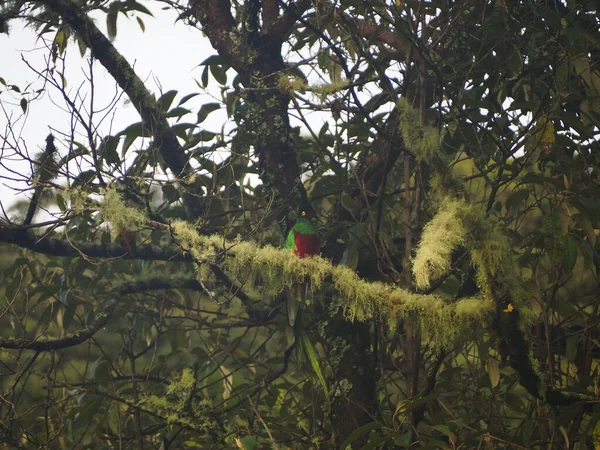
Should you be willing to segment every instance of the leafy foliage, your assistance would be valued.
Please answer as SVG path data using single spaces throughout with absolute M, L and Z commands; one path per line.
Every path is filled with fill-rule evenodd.
M 26 201 L 3 205 L 0 226 L 0 440 L 6 447 L 77 448 L 600 448 L 599 369 L 600 135 L 600 29 L 593 2 L 289 1 L 203 0 L 159 3 L 179 14 L 178 24 L 198 31 L 198 41 L 207 38 L 217 54 L 201 62 L 197 93 L 171 90 L 155 96 L 112 43 L 124 26 L 145 27 L 143 20 L 152 20 L 155 1 L 5 1 L 0 10 L 0 33 L 25 20 L 48 43 L 48 70 L 38 72 L 43 90 L 0 77 L 0 101 L 8 123 L 2 134 L 2 158 L 20 161 L 24 170 L 0 163 L 0 176 L 31 191 Z M 73 46 L 116 81 L 119 92 L 106 111 L 115 110 L 121 95 L 128 98 L 140 117 L 117 132 L 103 129 L 96 96 L 70 92 L 63 67 Z M 21 139 L 16 132 L 46 88 L 61 95 L 71 116 L 71 129 L 58 130 L 38 158 L 26 150 L 37 143 Z M 323 243 L 320 257 L 298 258 L 280 247 L 300 205 L 317 213 Z M 284 287 L 310 279 L 310 290 L 293 330 L 285 317 Z M 217 92 L 208 103 L 198 103 L 205 92 Z M 227 123 L 212 128 L 219 113 Z M 319 111 L 327 114 L 321 123 L 313 119 Z M 94 94 L 93 76 L 84 88 Z M 106 23 L 107 37 L 96 27 Z

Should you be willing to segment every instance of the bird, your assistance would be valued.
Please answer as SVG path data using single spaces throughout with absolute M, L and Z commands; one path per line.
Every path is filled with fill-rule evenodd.
M 320 240 L 314 212 L 306 208 L 300 208 L 296 221 L 292 228 L 288 232 L 285 244 L 285 248 L 292 251 L 293 254 L 301 258 L 308 256 L 313 256 L 319 254 Z M 295 323 L 299 308 L 299 298 L 305 302 L 309 287 L 308 280 L 300 285 L 295 284 L 288 290 L 287 303 L 288 323 L 293 327 Z

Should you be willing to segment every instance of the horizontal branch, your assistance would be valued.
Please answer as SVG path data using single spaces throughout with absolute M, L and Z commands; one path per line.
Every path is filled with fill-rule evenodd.
M 79 257 L 84 256 L 90 258 L 116 258 L 128 260 L 142 260 L 180 262 L 192 262 L 193 258 L 188 252 L 184 252 L 179 246 L 162 247 L 148 244 L 137 246 L 131 250 L 120 244 L 95 242 L 87 243 L 77 243 L 51 238 L 40 238 L 31 231 L 18 228 L 0 228 L 0 243 L 13 244 L 21 248 L 25 248 L 38 253 L 54 256 Z M 250 307 L 253 301 L 240 287 L 236 285 L 216 263 L 208 263 L 218 281 L 224 285 L 232 295 L 240 299 L 246 306 Z
M 148 244 L 138 246 L 130 250 L 124 246 L 115 243 L 83 242 L 74 244 L 63 240 L 48 238 L 42 238 L 28 230 L 0 227 L 0 243 L 12 244 L 40 253 L 55 256 L 66 256 L 75 257 L 84 256 L 92 258 L 114 258 L 165 261 L 185 262 L 192 261 L 191 257 L 177 246 L 162 247 Z
M 107 297 L 106 302 L 101 312 L 96 315 L 96 317 L 90 325 L 64 338 L 52 339 L 36 339 L 32 340 L 25 338 L 20 339 L 10 338 L 4 339 L 0 338 L 0 348 L 11 349 L 24 349 L 40 351 L 49 351 L 71 347 L 78 345 L 88 340 L 107 324 L 118 304 L 121 297 L 125 295 L 151 290 L 164 289 L 190 289 L 198 291 L 204 290 L 198 280 L 177 280 L 149 279 L 151 280 L 138 281 L 124 284 L 112 290 Z

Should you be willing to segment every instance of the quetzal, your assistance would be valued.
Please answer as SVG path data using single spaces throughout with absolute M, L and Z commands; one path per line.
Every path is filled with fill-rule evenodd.
M 317 255 L 320 247 L 320 240 L 314 214 L 306 209 L 302 208 L 293 227 L 289 230 L 284 248 L 291 250 L 298 257 Z M 288 289 L 287 304 L 288 321 L 290 326 L 294 326 L 298 312 L 299 306 L 299 299 L 306 300 L 309 287 L 308 280 L 300 285 L 295 285 Z

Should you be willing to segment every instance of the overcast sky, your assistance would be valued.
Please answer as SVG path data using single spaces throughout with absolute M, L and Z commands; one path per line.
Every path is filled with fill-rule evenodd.
M 202 68 L 196 66 L 215 52 L 201 32 L 175 20 L 177 16 L 173 11 L 161 11 L 154 2 L 145 4 L 153 7 L 154 16 L 140 15 L 146 25 L 144 33 L 135 19 L 119 15 L 115 45 L 134 67 L 136 72 L 157 97 L 163 92 L 174 89 L 183 95 L 200 90 L 194 80 L 200 78 Z M 65 104 L 59 92 L 45 84 L 28 65 L 41 73 L 46 69 L 49 56 L 49 43 L 37 38 L 35 30 L 23 27 L 22 23 L 12 21 L 9 35 L 0 34 L 0 76 L 9 85 L 15 85 L 31 94 L 25 96 L 29 101 L 37 89 L 47 87 L 42 97 L 29 104 L 27 114 L 23 118 L 20 104 L 21 96 L 0 84 L 0 99 L 5 111 L 0 110 L 0 134 L 5 134 L 9 116 L 16 124 L 14 131 L 22 140 L 31 154 L 43 148 L 46 136 L 53 130 L 68 132 L 70 128 L 70 114 L 60 112 Z M 76 44 L 70 43 L 66 53 L 66 69 L 67 89 L 73 95 L 89 73 L 87 54 L 83 59 Z M 130 124 L 140 120 L 136 111 L 123 95 L 114 116 L 108 117 L 102 124 L 100 135 L 115 134 Z M 115 82 L 97 61 L 94 65 L 95 107 L 99 109 L 108 105 L 116 92 Z M 1 180 L 0 185 L 0 198 L 6 208 L 8 200 L 14 197 L 16 184 Z M 203 126 L 213 131 L 219 131 L 226 117 L 224 112 L 212 114 Z M 213 100 L 208 95 L 200 95 L 185 106 L 191 107 Z M 9 162 L 11 168 L 25 174 L 30 173 L 27 165 L 16 165 Z M 215 81 L 211 80 L 213 95 L 220 95 Z M 105 33 L 105 22 L 100 18 L 97 23 Z M 3 164 L 7 163 L 8 155 L 4 153 Z M 55 33 L 47 33 L 48 39 L 52 39 Z M 84 89 L 81 95 L 90 95 Z

